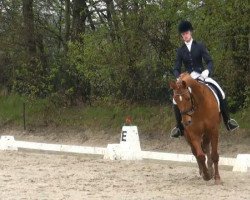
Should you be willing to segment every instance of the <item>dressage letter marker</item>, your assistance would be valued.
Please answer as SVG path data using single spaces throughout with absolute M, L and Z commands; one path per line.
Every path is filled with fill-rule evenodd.
M 119 160 L 140 160 L 142 159 L 142 155 L 141 150 L 139 138 L 137 126 L 124 126 L 123 125 L 120 139 L 120 143 L 118 144 L 110 144 L 107 146 L 107 150 L 105 156 L 104 154 L 104 159 Z
M 126 137 L 127 131 L 122 131 L 122 133 L 121 140 L 126 142 Z

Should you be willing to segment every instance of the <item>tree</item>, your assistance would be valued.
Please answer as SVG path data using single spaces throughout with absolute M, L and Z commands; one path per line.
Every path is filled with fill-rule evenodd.
M 202 1 L 194 0 L 190 1 L 160 0 L 156 1 L 146 0 L 96 0 L 49 0 L 45 1 L 29 0 L 1 0 L 0 5 L 0 43 L 1 47 L 0 56 L 0 83 L 10 91 L 18 92 L 22 94 L 45 98 L 50 96 L 68 105 L 76 104 L 83 100 L 101 98 L 105 99 L 114 98 L 140 102 L 153 100 L 162 101 L 167 101 L 170 94 L 168 90 L 168 81 L 173 78 L 172 69 L 176 50 L 181 41 L 177 31 L 177 25 L 181 19 L 191 20 L 195 28 L 194 34 L 196 39 L 204 42 L 212 55 L 215 65 L 213 77 L 220 83 L 225 90 L 232 110 L 236 110 L 245 105 L 249 91 L 249 14 L 249 2 L 245 1 L 222 0 L 218 1 L 206 0 Z

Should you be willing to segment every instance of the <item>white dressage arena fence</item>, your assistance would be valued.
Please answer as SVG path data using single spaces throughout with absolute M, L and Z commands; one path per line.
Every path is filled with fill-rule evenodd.
M 103 155 L 103 159 L 118 160 L 133 160 L 152 159 L 170 161 L 181 162 L 196 163 L 196 159 L 193 155 L 185 154 L 180 154 L 159 152 L 143 151 L 141 150 L 139 136 L 137 126 L 123 126 L 120 139 L 120 143 L 116 144 L 108 144 L 107 148 L 69 145 L 53 144 L 41 143 L 21 141 L 17 141 L 13 136 L 9 136 L 5 135 L 0 137 L 0 150 L 9 150 L 28 149 L 50 151 L 63 152 L 85 154 L 90 154 Z M 234 172 L 247 172 L 250 165 L 250 154 L 238 154 L 236 158 L 220 157 L 219 165 L 232 166 Z
M 24 149 L 41 150 L 47 151 L 66 152 L 71 153 L 90 154 L 98 154 L 102 155 L 106 152 L 106 148 L 96 147 L 79 146 L 71 145 L 50 144 L 44 143 L 29 142 L 23 141 L 16 141 L 13 136 L 1 136 L 0 143 L 0 150 L 18 150 L 18 148 Z

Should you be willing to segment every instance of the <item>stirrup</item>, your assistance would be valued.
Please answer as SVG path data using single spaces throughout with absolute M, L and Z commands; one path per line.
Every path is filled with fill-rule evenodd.
M 183 135 L 180 129 L 181 128 L 175 127 L 171 130 L 170 138 L 178 138 Z
M 235 121 L 237 120 L 231 119 L 227 122 L 227 130 L 229 131 L 233 131 L 237 129 L 238 127 L 239 129 L 239 126 L 237 122 Z

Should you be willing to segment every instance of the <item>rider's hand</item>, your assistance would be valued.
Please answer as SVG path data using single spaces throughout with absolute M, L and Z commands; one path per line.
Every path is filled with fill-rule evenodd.
M 209 70 L 207 69 L 205 70 L 201 73 L 201 75 L 205 80 L 207 78 L 209 74 Z
M 192 72 L 191 72 L 190 76 L 194 79 L 196 79 L 202 75 L 194 71 Z

